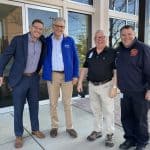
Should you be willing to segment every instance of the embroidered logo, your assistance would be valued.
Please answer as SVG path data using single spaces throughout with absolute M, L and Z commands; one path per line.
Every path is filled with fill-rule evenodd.
M 70 45 L 69 44 L 65 44 L 64 47 L 66 48 L 70 48 Z
M 137 56 L 138 54 L 138 50 L 136 49 L 131 49 L 130 54 L 130 56 Z
M 91 52 L 88 57 L 88 58 L 92 58 L 93 54 L 93 52 Z

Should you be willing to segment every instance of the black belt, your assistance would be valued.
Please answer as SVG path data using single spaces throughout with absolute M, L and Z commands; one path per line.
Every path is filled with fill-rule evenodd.
M 106 79 L 108 80 L 100 81 L 101 82 L 90 81 L 93 85 L 98 86 L 98 85 L 102 85 L 112 80 L 110 79 Z
M 54 71 L 52 72 L 59 73 L 64 73 L 64 71 Z
M 35 75 L 37 73 L 35 72 L 31 73 L 23 73 L 24 76 L 31 77 Z

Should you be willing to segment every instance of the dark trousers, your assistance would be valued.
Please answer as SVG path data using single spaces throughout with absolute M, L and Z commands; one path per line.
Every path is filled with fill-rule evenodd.
M 123 97 L 121 100 L 121 120 L 125 134 L 124 137 L 126 140 L 130 140 L 130 141 L 134 142 L 139 145 L 143 145 L 147 144 L 149 138 L 148 129 L 148 123 L 147 119 L 148 111 L 148 102 L 144 99 L 145 93 L 146 92 L 125 92 L 124 94 L 123 92 Z
M 23 126 L 23 116 L 24 104 L 26 103 L 26 99 L 27 100 L 29 107 L 30 118 L 31 124 L 31 130 L 33 131 L 37 131 L 38 129 L 39 131 L 38 109 L 39 111 L 39 76 L 40 75 L 36 74 L 30 77 L 24 76 L 23 76 L 22 80 L 13 88 L 12 93 L 13 97 L 14 113 L 14 131 L 16 136 L 22 136 L 23 134 L 24 129 Z

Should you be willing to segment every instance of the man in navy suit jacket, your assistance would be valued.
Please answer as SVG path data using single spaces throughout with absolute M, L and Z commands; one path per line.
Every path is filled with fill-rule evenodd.
M 24 105 L 27 98 L 27 100 L 29 107 L 30 116 L 31 124 L 32 134 L 39 138 L 44 138 L 45 136 L 39 129 L 38 111 L 39 107 L 39 78 L 40 80 L 39 74 L 38 74 L 41 68 L 45 53 L 46 53 L 46 49 L 44 41 L 44 37 L 42 35 L 44 25 L 42 21 L 38 19 L 37 19 L 32 22 L 32 24 L 30 28 L 30 32 L 26 34 L 14 37 L 10 44 L 6 49 L 2 55 L 0 57 L 0 85 L 2 85 L 3 81 L 3 72 L 5 68 L 5 67 L 11 58 L 15 59 L 14 60 L 9 74 L 9 86 L 11 87 L 12 91 L 14 110 L 14 130 L 16 138 L 15 143 L 15 148 L 19 148 L 23 146 L 23 137 L 22 139 L 23 131 L 23 113 Z

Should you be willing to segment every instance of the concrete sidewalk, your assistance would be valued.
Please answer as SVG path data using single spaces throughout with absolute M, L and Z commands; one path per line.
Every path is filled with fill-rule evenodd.
M 73 112 L 74 128 L 77 130 L 78 134 L 78 138 L 74 139 L 70 138 L 68 134 L 65 131 L 65 124 L 63 107 L 62 102 L 59 102 L 58 109 L 59 112 L 60 126 L 58 134 L 58 137 L 54 138 L 51 138 L 49 134 L 50 128 L 50 123 L 49 106 L 48 104 L 44 105 L 40 105 L 40 111 L 39 115 L 40 123 L 40 130 L 44 132 L 47 138 L 43 139 L 38 139 L 31 135 L 29 115 L 28 109 L 25 109 L 24 112 L 24 144 L 23 148 L 20 149 L 23 150 L 108 150 L 118 150 L 118 148 L 119 144 L 123 142 L 123 132 L 121 127 L 117 126 L 116 127 L 114 139 L 115 143 L 115 145 L 113 148 L 109 148 L 105 147 L 104 142 L 105 136 L 93 142 L 90 142 L 86 140 L 87 135 L 92 131 L 93 123 L 92 117 L 91 113 L 89 113 L 73 106 Z M 14 150 L 14 143 L 15 137 L 13 131 L 13 112 L 9 112 L 9 113 L 0 114 L 0 150 Z M 150 150 L 150 143 L 146 148 L 146 150 Z

